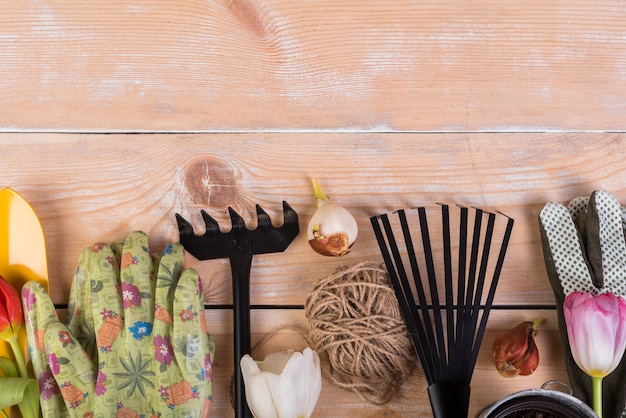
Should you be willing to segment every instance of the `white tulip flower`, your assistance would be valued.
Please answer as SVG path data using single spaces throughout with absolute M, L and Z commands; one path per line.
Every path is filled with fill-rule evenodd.
M 249 407 L 255 418 L 309 418 L 312 414 L 321 390 L 321 371 L 319 358 L 316 352 L 307 346 L 302 353 L 291 351 L 275 352 L 266 356 L 263 362 L 257 362 L 249 355 L 244 355 L 240 361 L 242 374 L 245 386 L 246 399 Z

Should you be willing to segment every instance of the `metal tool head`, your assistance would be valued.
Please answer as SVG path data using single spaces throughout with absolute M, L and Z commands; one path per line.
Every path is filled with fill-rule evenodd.
M 282 252 L 286 249 L 299 233 L 298 215 L 295 211 L 287 202 L 283 201 L 284 220 L 282 225 L 277 228 L 273 225 L 269 216 L 260 206 L 256 204 L 257 224 L 256 229 L 247 229 L 244 220 L 233 208 L 228 208 L 232 226 L 228 232 L 222 232 L 217 221 L 205 212 L 201 211 L 202 216 L 206 226 L 206 232 L 202 235 L 196 235 L 192 225 L 177 213 L 176 217 L 179 230 L 180 242 L 188 252 L 200 260 L 223 258 L 228 258 L 232 247 L 250 246 L 252 254 L 261 254 Z

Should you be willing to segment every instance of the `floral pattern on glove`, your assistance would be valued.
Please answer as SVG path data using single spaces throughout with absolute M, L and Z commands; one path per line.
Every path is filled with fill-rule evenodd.
M 86 248 L 81 255 L 72 285 L 67 327 L 59 321 L 51 301 L 42 286 L 33 282 L 24 286 L 22 296 L 26 314 L 29 343 L 33 342 L 33 367 L 38 375 L 44 416 L 75 417 L 104 416 L 133 417 L 207 417 L 212 397 L 211 373 L 214 351 L 214 340 L 206 331 L 200 278 L 195 270 L 183 268 L 184 250 L 180 244 L 170 244 L 160 257 L 150 255 L 147 238 L 142 232 L 134 232 L 123 243 L 99 244 Z

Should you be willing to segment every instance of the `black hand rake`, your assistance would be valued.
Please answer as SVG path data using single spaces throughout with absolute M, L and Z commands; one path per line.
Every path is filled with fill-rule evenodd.
M 470 209 L 463 207 L 453 207 L 455 211 L 459 210 L 458 229 L 451 228 L 450 213 L 451 209 L 448 205 L 439 205 L 430 211 L 440 212 L 441 224 L 434 224 L 435 228 L 442 227 L 436 234 L 430 232 L 427 218 L 428 208 L 422 207 L 410 211 L 400 210 L 395 212 L 398 218 L 384 214 L 370 219 L 409 333 L 428 382 L 428 393 L 435 418 L 468 417 L 471 379 L 504 260 L 514 220 L 500 213 L 496 214 L 473 208 L 473 229 L 469 231 Z M 421 240 L 417 245 L 421 251 L 417 253 L 411 234 L 412 230 L 419 233 Z M 491 251 L 498 252 L 497 260 L 490 259 Z M 436 276 L 443 277 L 443 290 Z M 496 229 L 503 234 L 494 238 Z M 433 249 L 432 242 L 441 244 Z M 409 220 L 415 217 L 413 226 Z M 397 237 L 393 229 L 400 231 Z M 406 267 L 407 263 L 410 269 L 410 276 Z M 421 277 L 425 270 L 426 278 Z M 487 293 L 483 299 L 485 289 Z
M 287 203 L 283 202 L 284 221 L 282 226 L 274 227 L 269 216 L 260 206 L 256 205 L 258 223 L 256 228 L 252 230 L 247 228 L 242 217 L 229 207 L 232 229 L 227 232 L 221 232 L 217 221 L 205 212 L 201 211 L 206 227 L 206 233 L 201 236 L 196 235 L 191 224 L 176 213 L 181 245 L 191 254 L 200 260 L 230 258 L 232 278 L 234 313 L 234 356 L 235 410 L 237 418 L 251 417 L 246 401 L 244 385 L 239 362 L 243 356 L 250 353 L 250 277 L 252 258 L 253 254 L 261 254 L 283 252 L 299 233 L 298 215 Z

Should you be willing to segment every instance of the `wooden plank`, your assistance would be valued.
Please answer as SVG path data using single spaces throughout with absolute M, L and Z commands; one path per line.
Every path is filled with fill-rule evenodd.
M 494 310 L 490 317 L 471 385 L 471 402 L 469 416 L 474 416 L 483 408 L 515 392 L 539 387 L 545 382 L 552 380 L 569 382 L 564 364 L 562 346 L 559 339 L 555 310 Z M 335 385 L 325 375 L 322 384 L 322 391 L 313 417 L 325 418 L 344 417 L 433 417 L 426 390 L 427 384 L 420 367 L 416 366 L 413 372 L 390 403 L 380 406 L 366 402 L 356 394 Z M 500 376 L 493 365 L 491 346 L 495 338 L 500 332 L 526 320 L 533 320 L 539 317 L 545 317 L 546 321 L 541 327 L 536 339 L 540 354 L 540 363 L 535 373 L 530 376 L 506 378 Z M 253 327 L 253 346 L 269 335 L 274 335 L 265 343 L 256 347 L 252 354 L 255 359 L 262 360 L 267 353 L 289 349 L 300 350 L 306 346 L 299 333 L 284 327 L 294 327 L 306 333 L 310 326 L 301 310 L 254 310 L 251 315 Z M 222 417 L 233 417 L 234 413 L 228 399 L 228 387 L 233 368 L 232 345 L 232 316 L 228 310 L 208 310 L 207 315 L 207 324 L 217 340 L 216 364 L 213 369 L 215 394 L 211 416 Z
M 9 2 L 0 10 L 0 129 L 6 131 L 242 131 L 259 130 L 422 131 L 499 131 L 624 130 L 626 93 L 622 87 L 626 64 L 625 15 L 623 3 L 608 0 L 555 2 L 531 0 L 465 2 L 456 0 L 421 2 L 405 0 L 377 2 L 314 0 L 222 0 L 216 1 L 142 0 L 132 3 L 116 0 L 96 0 L 86 3 L 64 0 Z
M 352 211 L 359 223 L 360 236 L 349 255 L 338 260 L 319 256 L 310 249 L 304 232 L 285 253 L 256 256 L 252 268 L 252 304 L 302 305 L 314 282 L 332 273 L 337 267 L 365 260 L 382 261 L 368 217 L 400 208 L 444 202 L 499 209 L 516 220 L 515 226 L 496 298 L 496 304 L 553 304 L 552 292 L 546 277 L 536 215 L 547 201 L 565 202 L 600 188 L 613 192 L 622 202 L 626 202 L 626 178 L 623 174 L 626 136 L 619 134 L 401 134 L 346 134 L 133 135 L 0 134 L 0 187 L 10 186 L 25 196 L 41 219 L 47 243 L 52 297 L 56 303 L 65 303 L 78 256 L 83 247 L 122 238 L 132 230 L 142 229 L 150 235 L 154 251 L 160 251 L 167 242 L 179 240 L 174 214 L 179 212 L 202 233 L 201 209 L 210 212 L 226 230 L 230 227 L 226 206 L 235 208 L 251 227 L 255 225 L 254 203 L 264 207 L 277 225 L 282 222 L 281 201 L 287 200 L 300 215 L 300 227 L 303 232 L 315 208 L 310 179 L 317 178 L 332 198 Z M 231 304 L 230 268 L 227 260 L 198 261 L 188 256 L 188 265 L 199 270 L 205 284 L 207 304 Z

